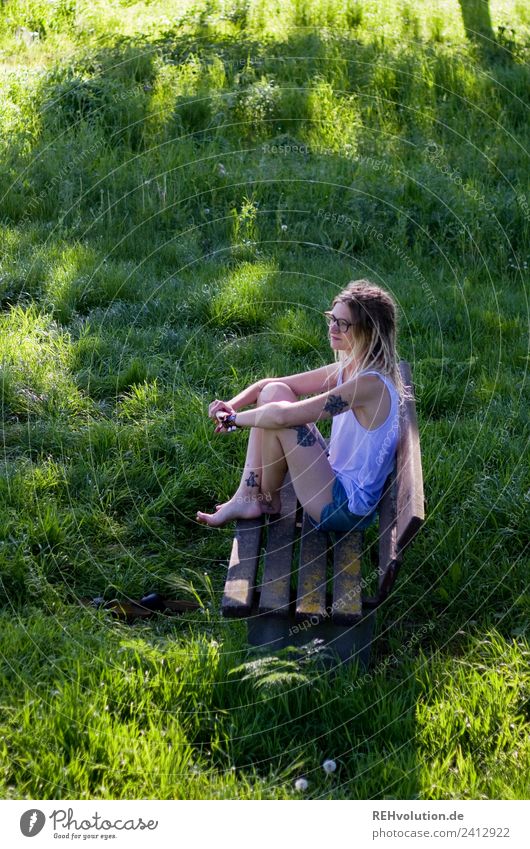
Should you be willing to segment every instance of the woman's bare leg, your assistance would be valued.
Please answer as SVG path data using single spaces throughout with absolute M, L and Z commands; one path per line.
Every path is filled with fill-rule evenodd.
M 262 476 L 262 449 L 264 429 L 251 427 L 250 431 L 245 462 L 239 486 L 231 499 L 223 504 L 217 505 L 215 513 L 209 514 L 199 511 L 196 517 L 197 521 L 215 527 L 219 527 L 234 519 L 241 518 L 254 518 L 265 512 L 278 512 L 280 508 L 279 495 L 276 493 L 274 498 L 264 499 L 261 488 Z M 274 400 L 285 400 L 296 401 L 297 399 L 293 392 L 284 384 L 279 382 L 268 384 L 262 391 L 258 399 L 258 405 Z M 282 480 L 286 468 L 283 454 L 276 459 L 283 469 Z M 269 465 L 274 462 L 270 457 Z
M 197 521 L 214 527 L 218 527 L 235 518 L 254 518 L 262 514 L 261 505 L 262 501 L 260 484 L 261 480 L 261 455 L 262 429 L 251 427 L 250 431 L 246 457 L 240 483 L 232 498 L 228 501 L 217 506 L 215 513 L 209 514 L 198 511 L 196 517 Z
M 262 449 L 262 465 L 263 469 L 262 492 L 265 499 L 274 502 L 283 480 L 283 475 L 288 466 L 297 497 L 304 510 L 316 521 L 320 520 L 322 508 L 331 502 L 335 475 L 329 463 L 325 449 L 325 444 L 320 433 L 314 424 L 305 425 L 274 430 L 264 430 Z
M 246 457 L 240 482 L 238 488 L 230 500 L 239 499 L 241 504 L 249 503 L 254 497 L 263 504 L 263 498 L 261 494 L 261 489 L 262 469 L 261 462 L 263 429 L 259 428 L 251 428 L 250 431 Z M 227 502 L 216 505 L 216 510 L 222 509 Z

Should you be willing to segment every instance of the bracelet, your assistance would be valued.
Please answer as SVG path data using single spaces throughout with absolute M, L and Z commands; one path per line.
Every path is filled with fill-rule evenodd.
M 231 413 L 220 421 L 220 423 L 224 429 L 228 432 L 232 432 L 238 429 L 238 427 L 235 422 L 236 413 Z
M 232 413 L 224 420 L 223 425 L 227 431 L 227 432 L 231 432 L 237 430 L 238 428 L 235 422 L 236 413 Z

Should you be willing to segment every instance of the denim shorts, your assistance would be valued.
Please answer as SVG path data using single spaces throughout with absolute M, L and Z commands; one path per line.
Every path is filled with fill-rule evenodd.
M 327 532 L 347 532 L 354 529 L 359 530 L 363 530 L 369 526 L 374 522 L 376 515 L 376 510 L 363 516 L 356 515 L 349 510 L 347 494 L 340 480 L 336 478 L 333 486 L 332 495 L 332 502 L 324 506 L 321 512 L 320 521 L 318 523 L 314 520 L 308 514 L 308 518 L 315 529 Z

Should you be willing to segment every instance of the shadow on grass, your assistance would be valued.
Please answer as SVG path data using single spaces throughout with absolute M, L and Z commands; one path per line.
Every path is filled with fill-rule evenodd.
M 463 22 L 467 38 L 477 46 L 478 56 L 483 63 L 494 65 L 499 62 L 509 64 L 514 61 L 512 51 L 516 48 L 516 44 L 508 35 L 504 26 L 500 26 L 498 36 L 496 36 L 492 26 L 489 4 L 489 0 L 459 0 Z

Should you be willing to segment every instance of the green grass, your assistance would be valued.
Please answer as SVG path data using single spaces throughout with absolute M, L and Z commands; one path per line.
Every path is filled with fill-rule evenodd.
M 0 370 L 3 440 L 0 486 L 0 568 L 2 607 L 0 793 L 8 798 L 292 798 L 295 778 L 305 774 L 313 798 L 527 798 L 530 722 L 528 540 L 528 281 L 530 201 L 527 155 L 529 13 L 523 2 L 491 2 L 490 17 L 463 21 L 460 3 L 320 2 L 234 2 L 7 2 L 0 17 Z M 429 517 L 406 559 L 396 589 L 380 611 L 372 670 L 366 675 L 353 667 L 330 672 L 311 656 L 258 657 L 247 647 L 243 625 L 218 618 L 232 529 L 210 532 L 192 521 L 196 511 L 232 494 L 246 439 L 214 439 L 205 413 L 212 397 L 228 397 L 255 379 L 319 366 L 330 359 L 321 313 L 348 279 L 367 275 L 391 290 L 400 307 L 400 356 L 413 364 Z M 202 600 L 201 612 L 129 627 L 78 603 L 83 597 L 135 598 L 152 589 Z M 320 767 L 328 756 L 340 766 L 331 778 Z

